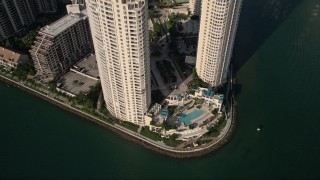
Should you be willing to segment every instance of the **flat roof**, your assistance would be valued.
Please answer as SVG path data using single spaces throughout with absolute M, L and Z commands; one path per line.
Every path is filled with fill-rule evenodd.
M 71 0 L 72 2 L 72 4 L 85 4 L 85 1 L 83 0 Z
M 97 63 L 95 54 L 89 54 L 91 55 L 87 56 L 78 62 L 76 65 L 77 66 L 80 68 L 85 68 L 86 70 L 85 74 L 86 74 L 93 77 L 97 78 L 99 75 Z
M 168 109 L 163 109 L 160 114 L 162 118 L 163 116 L 163 118 L 167 117 L 169 112 Z
M 20 58 L 21 55 L 24 55 L 17 52 L 13 51 L 0 46 L 0 54 L 2 57 L 2 58 L 6 60 L 13 59 L 14 62 L 17 62 Z
M 185 63 L 190 64 L 196 64 L 196 57 L 192 56 L 186 56 L 185 59 Z
M 71 71 L 70 71 L 57 82 L 62 84 L 62 88 L 61 86 L 60 89 L 67 91 L 76 95 L 77 95 L 81 92 L 85 93 L 89 91 L 90 90 L 90 86 L 95 86 L 97 82 L 97 81 L 82 75 Z
M 69 14 L 63 17 L 51 24 L 43 27 L 41 30 L 41 32 L 52 36 L 55 36 L 59 34 L 72 26 L 81 20 L 85 18 L 87 18 L 87 14 L 86 10 L 82 10 L 80 14 Z

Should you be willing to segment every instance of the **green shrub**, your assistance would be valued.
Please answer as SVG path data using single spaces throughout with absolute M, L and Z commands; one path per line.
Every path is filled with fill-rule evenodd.
M 218 108 L 215 108 L 212 112 L 213 115 L 216 115 L 218 112 Z
M 203 87 L 206 88 L 210 85 L 209 84 L 203 81 L 197 74 L 196 69 L 194 69 L 192 75 L 192 80 L 189 84 L 189 88 L 196 89 L 199 87 Z
M 146 137 L 155 141 L 161 141 L 162 139 L 160 135 L 160 134 L 150 131 L 148 127 L 143 127 L 140 133 L 142 135 Z

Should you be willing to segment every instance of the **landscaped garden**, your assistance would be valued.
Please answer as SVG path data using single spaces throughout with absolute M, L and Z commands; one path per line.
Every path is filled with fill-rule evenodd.
M 167 145 L 173 147 L 175 147 L 182 143 L 183 143 L 183 141 L 177 140 L 175 140 L 179 137 L 178 136 L 177 134 L 174 134 L 168 138 L 162 138 L 160 135 L 160 134 L 150 131 L 149 128 L 145 127 L 143 127 L 140 133 L 142 135 L 155 141 L 162 141 Z
M 124 127 L 134 132 L 137 132 L 138 128 L 139 128 L 139 126 L 130 122 L 124 121 L 120 121 L 119 124 L 120 125 L 123 127 Z
M 218 137 L 220 135 L 221 131 L 226 125 L 227 122 L 224 115 L 222 115 L 219 119 L 217 123 L 214 126 L 210 128 L 208 133 L 206 134 L 205 135 L 205 136 L 214 137 Z
M 196 69 L 194 69 L 193 72 L 192 76 L 192 80 L 188 85 L 190 89 L 197 89 L 199 87 L 207 88 L 209 84 L 203 81 L 198 75 L 196 71 Z
M 156 64 L 158 71 L 159 69 L 160 75 L 161 75 L 163 79 L 166 84 L 169 83 L 173 83 L 177 81 L 177 77 L 174 75 L 174 71 L 175 71 L 173 67 L 172 66 L 171 62 L 167 61 L 168 60 L 164 60 L 162 61 L 157 61 Z
M 155 141 L 160 141 L 162 140 L 162 136 L 161 138 L 160 134 L 150 131 L 148 127 L 143 127 L 140 133 L 142 135 Z

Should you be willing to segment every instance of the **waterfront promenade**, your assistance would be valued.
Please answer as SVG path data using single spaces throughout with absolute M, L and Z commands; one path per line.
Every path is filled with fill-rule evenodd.
M 176 158 L 189 158 L 202 156 L 216 150 L 220 148 L 229 141 L 235 129 L 234 111 L 232 110 L 231 117 L 227 120 L 227 124 L 219 136 L 212 142 L 208 143 L 204 146 L 194 148 L 184 149 L 183 150 L 168 146 L 163 143 L 164 142 L 154 141 L 139 134 L 131 131 L 117 124 L 113 125 L 106 122 L 92 115 L 70 106 L 55 99 L 41 92 L 35 90 L 27 86 L 22 83 L 14 81 L 0 74 L 0 80 L 15 86 L 19 88 L 51 103 L 68 111 L 78 115 L 88 120 L 104 127 L 114 132 L 128 140 L 135 142 L 143 146 L 148 149 L 155 151 L 162 154 Z

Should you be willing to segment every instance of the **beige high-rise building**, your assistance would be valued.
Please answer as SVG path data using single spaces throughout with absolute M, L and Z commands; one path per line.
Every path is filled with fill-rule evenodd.
M 218 86 L 226 80 L 227 76 L 228 69 L 230 62 L 232 54 L 236 31 L 241 8 L 242 0 L 204 0 L 202 3 L 202 9 L 200 27 L 199 39 L 198 46 L 196 68 L 197 72 L 200 78 L 212 86 Z
M 71 3 L 71 4 L 66 5 L 67 10 L 68 14 L 72 13 L 76 14 L 74 13 L 79 13 L 85 9 L 86 9 L 85 0 L 72 0 Z
M 202 0 L 189 0 L 189 8 L 192 15 L 200 16 L 201 14 L 201 6 Z
M 122 120 L 131 122 L 140 125 L 145 125 L 144 117 L 151 103 L 150 61 L 149 42 L 147 11 L 148 7 L 147 0 L 86 0 L 89 20 L 96 54 L 99 72 L 105 101 L 108 110 L 116 117 Z

